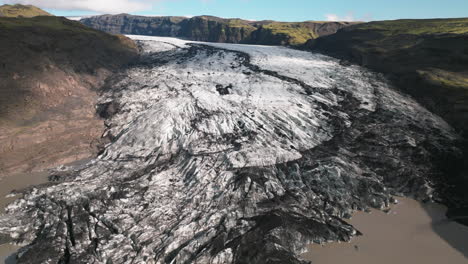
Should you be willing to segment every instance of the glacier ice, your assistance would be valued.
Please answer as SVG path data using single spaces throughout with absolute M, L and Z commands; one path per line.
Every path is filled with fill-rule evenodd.
M 342 220 L 357 210 L 384 207 L 393 201 L 392 195 L 408 195 L 422 200 L 432 199 L 440 172 L 434 161 L 440 156 L 457 155 L 457 136 L 445 122 L 390 86 L 385 79 L 358 66 L 343 66 L 335 59 L 322 55 L 280 47 L 192 42 L 170 38 L 130 36 L 139 42 L 142 52 L 140 60 L 107 83 L 99 102 L 101 114 L 106 117 L 106 134 L 111 140 L 102 153 L 82 169 L 56 176 L 61 181 L 31 190 L 7 208 L 8 214 L 0 218 L 0 237 L 14 236 L 15 241 L 30 244 L 21 251 L 20 263 L 307 263 L 298 257 L 306 244 L 340 240 L 345 242 L 360 232 Z

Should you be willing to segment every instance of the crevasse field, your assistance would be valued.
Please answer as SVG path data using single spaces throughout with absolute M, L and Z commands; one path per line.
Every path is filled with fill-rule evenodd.
M 108 84 L 100 99 L 99 111 L 106 119 L 107 131 L 105 135 L 111 139 L 101 155 L 79 170 L 58 169 L 55 184 L 34 189 L 8 208 L 8 215 L 0 219 L 0 234 L 13 234 L 14 241 L 33 244 L 23 250 L 23 257 L 33 251 L 46 250 L 57 258 L 44 257 L 41 263 L 56 263 L 62 259 L 77 263 L 305 263 L 298 257 L 308 243 L 323 243 L 329 241 L 346 241 L 359 232 L 342 220 L 357 210 L 383 207 L 393 202 L 392 195 L 404 195 L 422 199 L 432 199 L 434 180 L 427 175 L 432 168 L 424 162 L 434 157 L 426 149 L 438 149 L 439 153 L 452 150 L 457 137 L 448 125 L 409 98 L 393 90 L 382 77 L 356 66 L 345 66 L 335 59 L 322 55 L 280 47 L 204 43 L 157 37 L 129 36 L 137 41 L 143 52 L 139 62 L 131 66 Z

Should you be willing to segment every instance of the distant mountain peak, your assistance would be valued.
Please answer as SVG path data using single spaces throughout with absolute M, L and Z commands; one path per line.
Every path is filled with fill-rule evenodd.
M 53 16 L 53 15 L 35 6 L 31 5 L 23 5 L 19 4 L 11 5 L 6 4 L 1 6 L 0 7 L 0 17 L 25 17 L 46 16 Z

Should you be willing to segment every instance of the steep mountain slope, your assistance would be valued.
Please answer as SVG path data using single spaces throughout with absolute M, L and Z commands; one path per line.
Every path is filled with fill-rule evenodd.
M 365 66 L 376 71 L 388 74 L 396 86 L 405 92 L 410 94 L 430 110 L 438 114 L 455 127 L 464 138 L 468 140 L 468 17 L 458 19 L 401 20 L 391 21 L 383 21 L 357 25 L 342 29 L 336 34 L 310 41 L 307 45 L 310 49 Z M 465 200 L 468 200 L 468 193 L 466 189 L 468 185 L 468 165 L 460 165 L 454 167 L 450 173 L 459 177 L 453 184 L 459 187 L 459 192 L 465 195 Z M 466 164 L 468 164 L 468 143 L 464 143 L 465 147 Z
M 157 36 L 179 37 L 199 41 L 237 43 L 278 45 L 298 45 L 303 44 L 309 39 L 334 33 L 339 29 L 354 23 L 340 22 L 310 22 L 289 23 L 270 21 L 249 21 L 238 19 L 226 19 L 209 16 L 199 16 L 191 18 L 177 17 L 154 17 L 134 16 L 126 14 L 118 15 L 106 15 L 87 18 L 80 20 L 84 24 L 97 29 L 112 33 Z
M 31 5 L 25 5 L 17 4 L 15 5 L 4 5 L 0 6 L 0 17 L 26 17 L 45 16 L 52 16 L 51 14 L 41 9 Z
M 355 62 L 377 71 L 393 74 L 398 85 L 406 92 L 410 93 L 432 110 L 441 115 L 461 131 L 468 131 L 468 46 L 468 18 L 466 19 L 404 20 L 375 22 L 357 25 L 341 30 L 337 34 L 310 41 L 308 45 L 312 50 L 319 51 Z
M 281 47 L 196 43 L 167 38 L 139 37 L 143 52 L 141 60 L 112 80 L 98 102 L 101 115 L 108 117 L 106 135 L 113 140 L 98 157 L 79 171 L 57 172 L 53 178 L 56 182 L 30 191 L 7 209 L 9 215 L 0 218 L 0 237 L 30 244 L 20 253 L 19 263 L 280 263 L 306 263 L 297 257 L 306 243 L 336 240 L 346 241 L 360 233 L 343 220 L 355 211 L 371 207 L 380 208 L 394 202 L 392 195 L 407 195 L 422 200 L 445 199 L 447 189 L 444 159 L 456 162 L 459 152 L 457 135 L 449 125 L 410 98 L 391 89 L 384 79 L 358 66 L 343 66 L 338 60 L 325 56 Z
M 109 75 L 136 55 L 136 46 L 132 41 L 123 37 L 113 36 L 84 26 L 80 23 L 57 17 L 37 17 L 33 18 L 0 18 L 0 175 L 42 169 L 88 157 L 97 151 L 96 146 L 104 128 L 103 122 L 95 115 L 95 105 L 97 97 L 97 91 Z

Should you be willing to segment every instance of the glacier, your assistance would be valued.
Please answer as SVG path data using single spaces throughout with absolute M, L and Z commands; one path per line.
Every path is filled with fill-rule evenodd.
M 447 123 L 392 87 L 384 77 L 354 65 L 346 65 L 331 57 L 283 47 L 192 42 L 173 38 L 128 36 L 136 40 L 142 52 L 139 60 L 110 80 L 102 92 L 97 110 L 104 119 L 107 129 L 103 136 L 111 139 L 100 155 L 78 170 L 64 167 L 53 171 L 48 184 L 26 190 L 23 196 L 8 207 L 6 215 L 0 217 L 0 240 L 25 244 L 19 253 L 18 263 L 240 263 L 308 263 L 299 257 L 307 244 L 349 240 L 361 233 L 343 220 L 357 210 L 383 208 L 396 201 L 394 196 L 409 196 L 419 200 L 433 200 L 439 197 L 438 187 L 443 183 L 443 174 L 437 161 L 461 153 L 457 146 L 458 136 Z

